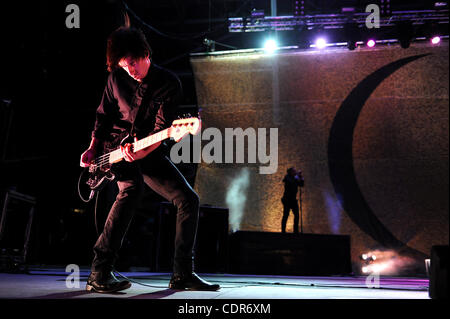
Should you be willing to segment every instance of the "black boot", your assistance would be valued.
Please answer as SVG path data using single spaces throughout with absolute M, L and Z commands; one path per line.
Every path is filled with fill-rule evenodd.
M 116 278 L 112 271 L 108 272 L 92 272 L 89 276 L 87 281 L 86 290 L 101 293 L 107 293 L 116 292 L 122 290 L 127 289 L 131 287 L 131 283 L 126 280 L 121 281 Z
M 202 279 L 196 274 L 193 272 L 186 274 L 178 274 L 174 273 L 171 279 L 169 284 L 169 288 L 173 289 L 182 290 L 189 290 L 210 291 L 215 291 L 221 288 L 218 284 L 212 284 Z

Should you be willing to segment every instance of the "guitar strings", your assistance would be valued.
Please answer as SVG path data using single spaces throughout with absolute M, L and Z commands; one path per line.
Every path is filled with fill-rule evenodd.
M 105 161 L 110 159 L 108 158 L 110 157 L 106 157 L 101 159 L 99 158 L 94 160 L 94 163 L 100 163 Z
M 102 166 L 108 164 L 109 162 L 109 158 L 105 158 L 105 159 L 98 161 L 96 161 L 92 164 L 98 166 Z
M 110 154 L 113 152 L 109 152 L 111 153 L 104 154 L 100 156 L 95 159 L 93 165 L 100 166 L 102 166 L 106 164 L 109 164 Z M 132 144 L 136 144 L 136 142 Z M 117 150 L 116 148 L 115 152 Z
M 109 162 L 110 156 L 112 152 L 110 152 L 97 157 L 91 165 L 98 167 L 100 167 L 109 164 Z M 159 138 L 164 137 L 167 130 L 167 129 L 165 130 L 157 133 L 154 135 L 160 135 Z M 135 142 L 132 144 L 134 145 L 137 143 Z M 117 150 L 118 149 L 114 150 L 117 151 Z
M 109 154 L 105 154 L 95 159 L 93 163 L 91 165 L 98 167 L 104 166 L 105 165 L 109 163 Z

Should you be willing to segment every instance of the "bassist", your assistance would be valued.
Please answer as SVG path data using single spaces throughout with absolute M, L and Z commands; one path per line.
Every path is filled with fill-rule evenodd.
M 120 27 L 109 36 L 107 44 L 107 67 L 110 72 L 101 102 L 96 113 L 96 120 L 89 148 L 81 155 L 80 166 L 88 168 L 105 145 L 117 143 L 125 160 L 114 165 L 119 192 L 106 220 L 103 231 L 94 245 L 94 257 L 86 289 L 94 292 L 107 293 L 127 289 L 132 285 L 129 281 L 120 281 L 112 274 L 117 255 L 132 218 L 135 209 L 143 191 L 144 183 L 177 207 L 175 247 L 173 274 L 169 284 L 171 289 L 217 290 L 220 286 L 208 283 L 196 275 L 193 268 L 193 250 L 197 229 L 199 209 L 199 197 L 163 151 L 163 147 L 160 142 L 142 150 L 134 152 L 131 141 L 119 144 L 124 135 L 129 134 L 138 139 L 160 131 L 170 126 L 182 94 L 181 84 L 176 75 L 152 63 L 150 48 L 142 31 L 128 27 Z

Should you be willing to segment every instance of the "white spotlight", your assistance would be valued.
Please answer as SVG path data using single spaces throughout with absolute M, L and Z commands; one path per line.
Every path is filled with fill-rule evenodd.
M 323 49 L 326 45 L 327 43 L 325 39 L 323 38 L 318 38 L 315 43 L 317 48 L 319 49 Z
M 276 41 L 273 39 L 267 39 L 264 45 L 264 50 L 267 52 L 265 53 L 271 54 L 275 52 L 278 48 Z

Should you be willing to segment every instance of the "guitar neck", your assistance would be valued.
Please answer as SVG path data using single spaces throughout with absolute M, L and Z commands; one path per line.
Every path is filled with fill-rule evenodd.
M 159 132 L 146 137 L 133 143 L 133 148 L 134 152 L 136 152 L 146 148 L 164 140 L 170 137 L 169 134 L 169 129 L 166 129 Z M 120 148 L 114 151 L 110 152 L 108 157 L 109 157 L 108 163 L 110 164 L 115 163 L 121 161 L 124 157 L 120 149 Z
M 146 137 L 133 143 L 133 152 L 137 152 L 162 141 L 169 138 L 173 138 L 176 143 L 189 133 L 195 135 L 201 130 L 201 121 L 197 118 L 185 118 L 173 121 L 171 127 Z M 92 167 L 101 167 L 121 161 L 124 157 L 120 149 L 119 148 L 109 153 L 107 153 L 95 159 Z
M 169 138 L 169 129 L 166 129 L 159 132 L 146 137 L 133 143 L 133 148 L 134 152 L 136 152 L 153 145 L 164 140 Z

